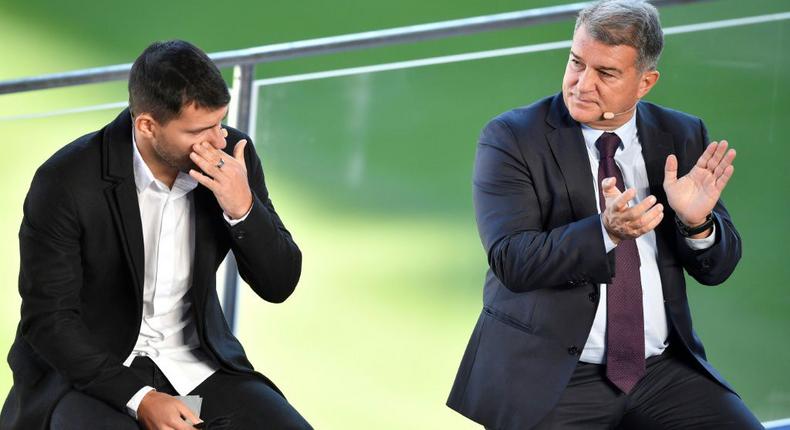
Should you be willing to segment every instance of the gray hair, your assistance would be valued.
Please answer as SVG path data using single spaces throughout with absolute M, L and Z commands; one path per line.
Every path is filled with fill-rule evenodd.
M 657 9 L 653 5 L 642 0 L 601 0 L 587 7 L 578 14 L 574 32 L 583 25 L 587 33 L 596 40 L 610 46 L 619 45 L 625 45 L 633 47 L 638 51 L 636 66 L 640 71 L 655 70 L 663 47 L 663 34 Z

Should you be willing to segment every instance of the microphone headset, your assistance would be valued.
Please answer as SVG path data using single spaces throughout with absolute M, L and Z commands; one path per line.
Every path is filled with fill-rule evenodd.
M 610 112 L 609 111 L 603 112 L 602 118 L 606 120 L 610 120 L 618 116 L 628 113 L 632 111 L 637 107 L 638 101 L 632 107 L 624 111 L 618 113 Z

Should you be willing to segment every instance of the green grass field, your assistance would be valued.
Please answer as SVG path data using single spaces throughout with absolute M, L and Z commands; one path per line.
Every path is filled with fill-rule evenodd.
M 296 406 L 318 429 L 479 429 L 443 405 L 480 306 L 485 257 L 476 235 L 471 203 L 471 169 L 477 135 L 489 117 L 558 91 L 567 55 L 565 49 L 523 55 L 261 87 L 255 139 L 275 206 L 304 252 L 303 278 L 293 297 L 280 306 L 264 303 L 243 287 L 238 333 L 256 367 L 276 381 Z M 688 286 L 695 323 L 712 360 L 762 420 L 790 417 L 790 347 L 784 343 L 790 328 L 788 186 L 790 182 L 782 161 L 790 155 L 785 143 L 790 136 L 782 118 L 790 117 L 789 21 L 784 21 L 668 36 L 660 67 L 661 81 L 647 99 L 705 118 L 712 139 L 727 138 L 738 151 L 737 169 L 723 197 L 744 240 L 744 257 L 737 271 L 722 288 Z M 220 5 L 194 1 L 188 10 L 173 4 L 121 4 L 109 8 L 90 1 L 81 6 L 39 2 L 14 4 L 0 0 L 0 39 L 6 41 L 0 79 L 127 62 L 152 40 L 177 37 L 192 40 L 208 52 L 549 5 L 550 1 L 448 2 L 307 2 L 265 5 L 250 1 L 221 6 L 224 18 L 214 13 Z M 61 145 L 112 120 L 117 112 L 106 111 L 34 120 L 0 121 L 6 156 L 0 158 L 0 284 L 4 288 L 0 319 L 0 351 L 8 350 L 18 319 L 18 245 L 16 237 L 23 199 L 35 168 Z M 571 21 L 535 27 L 259 66 L 259 78 L 570 39 Z M 0 97 L 0 117 L 124 100 L 124 84 L 113 83 Z M 790 0 L 758 0 L 747 2 L 726 0 L 662 9 L 664 27 L 748 16 L 790 11 Z M 10 370 L 0 365 L 0 400 L 11 385 Z

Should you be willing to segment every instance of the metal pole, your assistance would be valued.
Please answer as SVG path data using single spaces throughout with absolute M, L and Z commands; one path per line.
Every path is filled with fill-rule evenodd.
M 220 68 L 246 64 L 255 64 L 309 56 L 403 43 L 434 39 L 493 30 L 528 26 L 552 22 L 572 18 L 591 2 L 583 2 L 453 20 L 372 31 L 261 46 L 252 48 L 214 53 L 209 56 Z M 110 66 L 10 80 L 0 82 L 0 94 L 14 93 L 42 89 L 126 79 L 132 64 Z M 651 2 L 656 6 L 664 6 L 682 3 L 693 3 L 710 0 L 655 0 Z
M 234 65 L 232 92 L 232 102 L 227 124 L 245 133 L 250 129 L 251 122 L 255 119 L 250 117 L 251 111 L 251 99 L 255 74 L 255 64 L 250 64 Z M 225 259 L 225 273 L 223 299 L 223 312 L 232 332 L 235 332 L 236 325 L 239 277 L 237 263 L 231 251 Z

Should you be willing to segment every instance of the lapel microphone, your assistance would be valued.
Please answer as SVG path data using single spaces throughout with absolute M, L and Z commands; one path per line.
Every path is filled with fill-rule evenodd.
M 632 107 L 624 111 L 618 113 L 608 112 L 608 111 L 603 113 L 602 117 L 606 120 L 610 120 L 618 116 L 628 113 L 632 111 L 637 107 L 638 101 Z

